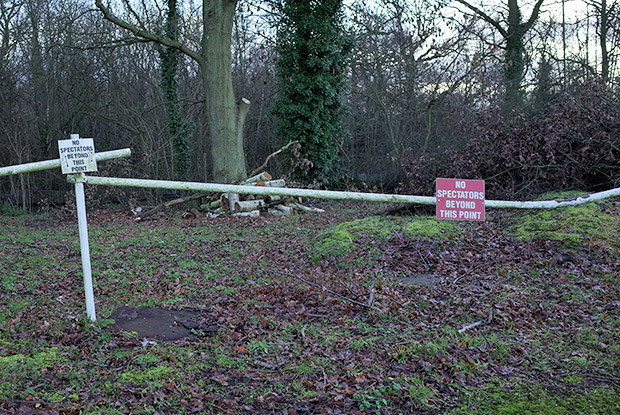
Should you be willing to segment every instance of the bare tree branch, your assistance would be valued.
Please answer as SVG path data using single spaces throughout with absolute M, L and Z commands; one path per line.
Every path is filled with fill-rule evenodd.
M 139 27 L 121 19 L 116 16 L 103 4 L 102 0 L 96 0 L 95 3 L 98 9 L 102 12 L 105 19 L 125 29 L 130 31 L 135 35 L 149 41 L 155 42 L 168 47 L 174 48 L 193 59 L 200 64 L 204 59 L 202 55 L 198 52 L 189 48 L 181 43 L 170 39 L 164 36 L 156 34 L 140 28 Z
M 267 156 L 263 164 L 251 172 L 248 176 L 253 176 L 259 172 L 266 167 L 271 158 L 286 150 L 292 146 L 293 145 L 299 143 L 298 141 L 291 141 L 283 147 Z
M 542 4 L 544 0 L 538 0 L 534 7 L 530 16 L 530 17 L 527 22 L 524 26 L 524 30 L 527 31 L 532 27 L 537 20 L 539 15 Z
M 507 38 L 509 35 L 507 31 L 503 28 L 499 22 L 491 17 L 483 11 L 477 7 L 464 0 L 455 0 L 459 3 L 465 6 L 471 10 L 479 16 L 497 29 L 504 38 Z M 542 3 L 543 0 L 538 1 Z

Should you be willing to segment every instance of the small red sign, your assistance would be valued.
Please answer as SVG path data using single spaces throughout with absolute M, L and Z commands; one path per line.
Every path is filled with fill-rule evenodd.
M 485 221 L 485 185 L 483 180 L 470 180 L 454 179 L 436 178 L 436 215 L 438 219 L 460 220 Z

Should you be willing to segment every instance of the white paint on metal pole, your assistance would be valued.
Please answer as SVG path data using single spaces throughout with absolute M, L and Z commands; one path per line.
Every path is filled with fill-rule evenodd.
M 12 175 L 59 168 L 61 167 L 60 159 L 54 159 L 43 161 L 23 164 L 3 167 L 0 167 L 0 177 Z M 128 148 L 122 149 L 95 153 L 95 161 L 102 161 L 131 156 L 131 150 Z
M 83 178 L 86 184 L 112 186 L 147 188 L 154 188 L 222 193 L 230 192 L 237 193 L 263 195 L 276 195 L 297 197 L 339 200 L 351 200 L 375 202 L 402 203 L 434 205 L 436 201 L 435 197 L 406 195 L 332 191 L 306 189 L 262 187 L 211 183 L 185 182 L 139 179 L 87 176 Z M 491 208 L 542 209 L 551 209 L 569 206 L 574 206 L 597 201 L 613 197 L 620 196 L 620 187 L 606 191 L 596 193 L 573 199 L 557 201 L 515 201 L 485 200 L 485 206 Z M 68 180 L 73 181 L 72 177 L 68 175 Z
M 573 206 L 599 201 L 610 198 L 620 196 L 620 188 L 615 188 L 609 190 L 595 193 L 571 199 L 563 200 L 531 201 L 512 201 L 490 200 L 485 200 L 485 206 L 492 208 L 504 208 L 527 209 L 553 209 L 562 207 Z
M 87 315 L 92 321 L 96 320 L 91 268 L 89 246 L 83 180 L 74 179 L 75 187 L 81 250 L 84 283 L 85 291 Z M 49 160 L 4 167 L 0 167 L 0 177 L 58 168 L 61 167 L 61 159 Z M 127 148 L 126 149 L 116 150 L 98 153 L 94 153 L 94 157 L 90 153 L 87 162 L 89 166 L 93 166 L 92 160 L 101 161 L 131 156 L 131 150 Z M 79 140 L 79 135 L 73 133 L 70 140 Z
M 96 321 L 96 316 L 89 246 L 86 210 L 83 177 L 84 179 L 84 173 L 79 173 L 74 176 L 75 180 L 75 190 L 79 232 L 80 246 L 82 262 L 83 278 L 87 315 L 92 322 Z M 59 140 L 59 149 L 62 171 L 64 174 L 80 171 L 96 171 L 96 164 L 88 163 L 88 160 L 94 160 L 94 147 L 92 139 L 86 140 L 81 140 L 77 134 L 71 134 L 70 140 Z M 85 153 L 85 157 L 68 157 L 69 155 Z M 76 165 L 74 161 L 83 161 Z
M 76 178 L 75 185 L 76 201 L 81 252 L 84 286 L 87 314 L 91 321 L 96 321 L 96 316 L 92 278 L 87 223 L 84 189 L 84 185 L 82 181 L 83 175 L 81 174 Z
M 276 195 L 297 197 L 339 200 L 351 200 L 377 202 L 435 204 L 435 198 L 428 196 L 419 196 L 369 193 L 334 191 L 288 188 L 234 185 L 211 183 L 187 182 L 170 181 L 139 179 L 113 178 L 109 177 L 86 176 L 83 181 L 87 184 L 129 187 L 153 188 L 224 193 L 238 193 L 262 195 Z M 67 180 L 72 181 L 70 175 Z

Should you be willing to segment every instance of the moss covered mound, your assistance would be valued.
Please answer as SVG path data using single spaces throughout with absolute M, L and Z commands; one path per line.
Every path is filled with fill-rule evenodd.
M 589 389 L 586 394 L 554 391 L 547 390 L 541 387 L 526 387 L 522 385 L 517 385 L 512 392 L 503 391 L 496 387 L 491 387 L 484 390 L 475 390 L 468 395 L 468 402 L 460 408 L 451 411 L 450 415 L 478 414 L 483 415 L 532 415 L 536 414 L 553 415 L 599 415 L 615 413 L 613 408 L 619 409 L 617 398 L 613 391 L 601 388 Z
M 604 201 L 576 206 L 549 210 L 534 210 L 525 212 L 519 216 L 510 229 L 516 239 L 525 241 L 535 239 L 541 239 L 557 241 L 563 246 L 568 248 L 580 246 L 615 247 L 619 246 L 618 233 L 620 226 L 616 204 L 612 201 Z M 564 200 L 583 196 L 586 192 L 566 192 L 541 195 L 540 200 Z
M 416 216 L 405 219 L 392 217 L 384 217 L 374 216 L 339 224 L 325 230 L 318 236 L 313 259 L 325 258 L 342 256 L 356 251 L 364 240 L 372 240 L 379 243 L 388 241 L 391 236 L 402 235 L 409 238 L 436 239 L 448 237 L 455 234 L 455 222 L 441 221 L 429 216 Z

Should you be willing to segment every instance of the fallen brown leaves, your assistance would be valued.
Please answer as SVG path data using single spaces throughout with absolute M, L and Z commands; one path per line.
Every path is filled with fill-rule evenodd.
M 204 222 L 178 222 L 164 217 L 138 224 L 121 212 L 90 213 L 97 300 L 101 318 L 122 304 L 201 309 L 221 328 L 217 334 L 203 333 L 168 344 L 145 345 L 139 339 L 119 333 L 109 334 L 84 322 L 78 258 L 68 247 L 73 232 L 50 236 L 72 223 L 42 225 L 52 231 L 44 245 L 48 256 L 58 261 L 38 264 L 45 273 L 36 284 L 17 283 L 0 296 L 0 311 L 6 316 L 2 328 L 1 356 L 34 355 L 27 347 L 57 348 L 64 358 L 39 367 L 34 381 L 18 377 L 27 387 L 0 402 L 0 408 L 7 413 L 76 413 L 79 408 L 114 408 L 120 413 L 134 413 L 136 408 L 193 413 L 387 413 L 437 413 L 450 408 L 465 391 L 492 382 L 514 382 L 545 373 L 550 375 L 584 353 L 583 345 L 566 346 L 571 337 L 587 328 L 597 333 L 601 350 L 617 339 L 618 295 L 619 260 L 608 252 L 581 250 L 572 251 L 574 261 L 554 263 L 560 248 L 544 241 L 516 242 L 502 232 L 502 221 L 496 218 L 480 224 L 462 224 L 460 236 L 442 240 L 416 240 L 395 234 L 386 243 L 360 238 L 358 250 L 345 258 L 326 258 L 318 264 L 309 261 L 316 231 L 360 213 L 337 211 L 323 215 L 259 219 L 219 218 Z M 618 377 L 618 361 L 614 367 L 592 364 L 582 368 L 591 383 L 612 384 Z M 414 274 L 430 274 L 439 281 L 434 287 L 407 285 L 399 279 Z M 11 256 L 25 264 L 19 249 L 41 249 L 18 243 L 0 244 L 3 258 Z M 543 367 L 536 360 L 546 346 L 558 360 Z M 457 330 L 478 319 L 487 323 L 460 334 Z M 20 277 L 29 278 L 43 271 L 24 266 Z M 161 366 L 167 368 L 151 380 L 147 374 Z M 41 223 L 22 225 L 38 231 Z M 12 305 L 17 299 L 24 306 L 18 310 Z M 1 263 L 2 272 L 7 273 L 10 265 Z M 147 353 L 152 361 L 141 363 Z M 60 391 L 53 401 L 51 391 Z

